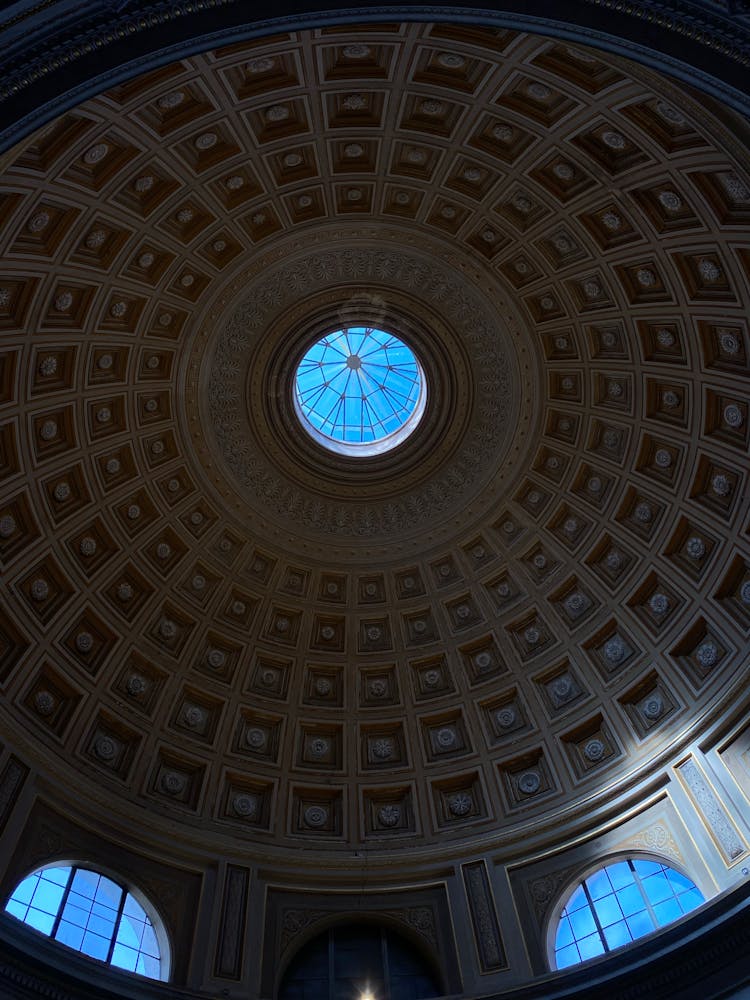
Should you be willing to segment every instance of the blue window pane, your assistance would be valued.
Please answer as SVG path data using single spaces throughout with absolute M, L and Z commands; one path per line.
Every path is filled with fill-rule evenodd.
M 642 912 L 627 918 L 627 924 L 634 939 L 649 933 L 655 928 L 651 917 L 647 911 L 643 910 Z
M 555 947 L 560 950 L 574 942 L 574 935 L 569 921 L 567 917 L 561 919 L 557 930 Z
M 96 891 L 96 901 L 115 910 L 119 908 L 120 903 L 122 896 L 122 888 L 108 878 L 101 876 L 99 884 Z
M 41 878 L 46 881 L 49 881 L 62 886 L 66 886 L 70 878 L 71 866 L 45 869 L 41 872 Z
M 111 939 L 114 934 L 115 922 L 113 919 L 105 919 L 92 913 L 88 922 L 87 929 L 94 933 Z
M 17 886 L 12 895 L 12 899 L 19 903 L 29 904 L 36 889 L 40 881 L 38 876 L 34 875 L 26 878 Z
M 145 920 L 146 916 L 145 912 L 141 906 L 133 896 L 128 892 L 123 908 L 123 914 L 134 917 L 139 920 Z
M 696 888 L 680 894 L 679 900 L 684 912 L 686 913 L 703 903 L 704 899 L 700 891 Z
M 633 885 L 618 891 L 618 900 L 622 910 L 623 914 L 627 917 L 640 911 L 646 907 L 640 889 L 635 885 Z
M 79 894 L 87 899 L 93 899 L 95 895 L 99 882 L 100 877 L 97 873 L 83 869 L 78 869 L 75 873 L 71 887 L 71 891 Z
M 591 911 L 587 908 L 575 912 L 570 915 L 571 925 L 577 938 L 581 938 L 591 933 L 596 930 L 596 925 Z
M 64 894 L 64 887 L 44 880 L 40 879 L 34 892 L 32 903 L 34 907 L 48 913 L 56 915 Z
M 563 948 L 556 953 L 556 964 L 558 969 L 562 969 L 571 965 L 578 964 L 581 960 L 577 947 L 574 944 Z
M 662 927 L 680 918 L 684 914 L 678 901 L 673 897 L 653 906 L 654 913 L 656 920 L 658 926 Z
M 641 859 L 637 859 L 632 861 L 637 873 L 642 879 L 650 875 L 663 870 L 663 866 L 657 862 Z
M 605 928 L 604 934 L 609 949 L 615 949 L 631 942 L 632 938 L 626 923 L 623 919 Z
M 90 932 L 86 932 L 82 943 L 81 950 L 83 953 L 106 962 L 110 944 L 110 939 L 99 936 Z
M 143 922 L 134 920 L 131 918 L 123 916 L 118 930 L 117 939 L 122 944 L 132 948 L 139 948 L 144 925 Z
M 611 893 L 612 887 L 606 869 L 602 869 L 586 879 L 586 884 L 592 899 L 595 900 Z
M 86 912 L 90 912 L 93 904 L 93 897 L 87 896 L 78 892 L 71 890 L 68 896 L 68 903 Z
M 149 956 L 141 953 L 138 959 L 137 970 L 140 974 L 150 978 L 159 978 L 160 972 L 160 963 L 158 959 Z
M 160 954 L 157 938 L 152 926 L 149 922 L 145 927 L 141 944 L 141 948 L 144 953 L 153 957 L 158 958 Z
M 114 947 L 111 960 L 111 964 L 117 967 L 130 971 L 135 971 L 138 958 L 138 951 L 118 943 Z
M 614 895 L 610 895 L 595 902 L 595 910 L 601 925 L 605 927 L 622 919 L 623 914 L 617 900 Z
M 19 919 L 23 920 L 25 917 L 29 907 L 24 903 L 17 902 L 12 899 L 6 904 L 6 912 Z
M 48 935 L 50 934 L 54 925 L 54 916 L 32 908 L 30 908 L 25 918 L 25 923 L 34 928 Z
M 92 915 L 110 921 L 116 921 L 118 910 L 98 902 L 93 902 L 91 910 Z
M 63 915 L 66 920 L 80 927 L 85 928 L 87 924 L 89 916 L 89 911 L 73 905 L 68 901 L 63 911 Z
M 684 875 L 672 869 L 667 869 L 666 873 L 670 883 L 674 889 L 676 893 L 686 890 L 694 888 L 694 883 Z
M 578 909 L 589 906 L 583 887 L 579 886 L 571 896 L 566 905 L 566 909 L 569 914 Z
M 623 861 L 608 866 L 607 870 L 611 883 L 615 889 L 620 889 L 625 887 L 634 883 L 634 874 L 627 862 Z
M 84 929 L 68 922 L 61 920 L 55 935 L 55 939 L 64 944 L 76 950 L 80 950 L 84 934 Z
M 674 896 L 672 889 L 665 875 L 661 873 L 650 876 L 642 881 L 642 885 L 648 899 L 653 904 L 661 902 Z
M 598 933 L 579 939 L 577 943 L 582 960 L 598 956 L 604 953 L 604 946 Z

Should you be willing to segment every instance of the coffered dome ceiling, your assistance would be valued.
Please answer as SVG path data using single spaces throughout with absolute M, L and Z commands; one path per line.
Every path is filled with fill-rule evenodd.
M 283 856 L 290 848 L 451 846 L 480 838 L 508 844 L 647 783 L 731 703 L 743 678 L 750 614 L 746 478 L 750 189 L 739 121 L 728 128 L 694 95 L 624 60 L 535 35 L 447 25 L 382 24 L 292 33 L 193 56 L 90 99 L 13 150 L 4 158 L 2 192 L 0 519 L 3 719 L 44 773 L 73 787 L 80 807 L 146 812 L 214 845 L 227 839 Z M 347 323 L 381 325 L 412 345 L 426 374 L 429 399 L 420 428 L 391 453 L 362 460 L 328 453 L 302 431 L 291 400 L 295 365 L 313 338 Z

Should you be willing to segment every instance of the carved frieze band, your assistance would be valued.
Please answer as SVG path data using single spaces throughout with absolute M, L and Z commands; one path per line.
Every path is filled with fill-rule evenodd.
M 246 905 L 250 875 L 249 869 L 237 866 L 228 866 L 225 880 L 221 922 L 215 966 L 215 975 L 222 978 L 239 980 L 241 976 L 243 952 L 242 947 L 245 936 L 245 923 Z
M 0 831 L 3 830 L 9 819 L 29 771 L 28 767 L 12 755 L 7 762 L 0 777 Z
M 691 758 L 679 767 L 679 772 L 699 813 L 712 834 L 726 860 L 731 862 L 744 854 L 747 848 L 696 761 Z
M 500 930 L 485 863 L 480 861 L 463 865 L 462 872 L 482 972 L 489 973 L 507 966 Z

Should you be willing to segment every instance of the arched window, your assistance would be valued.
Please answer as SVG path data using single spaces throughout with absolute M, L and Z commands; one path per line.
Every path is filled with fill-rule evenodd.
M 643 859 L 622 859 L 599 869 L 581 881 L 567 898 L 556 928 L 554 948 L 555 968 L 561 969 L 590 959 L 626 945 L 638 938 L 671 923 L 703 902 L 703 895 L 689 878 L 660 862 Z
M 422 953 L 405 939 L 387 929 L 369 924 L 349 924 L 331 928 L 304 945 L 294 957 L 283 978 L 278 994 L 278 1000 L 376 1000 L 385 996 L 393 1000 L 424 1000 L 442 995 L 436 976 Z
M 149 978 L 166 980 L 168 975 L 168 960 L 165 934 L 154 914 L 150 916 L 126 887 L 96 871 L 74 865 L 42 867 L 24 878 L 16 887 L 6 905 L 6 912 L 53 939 L 88 956 Z

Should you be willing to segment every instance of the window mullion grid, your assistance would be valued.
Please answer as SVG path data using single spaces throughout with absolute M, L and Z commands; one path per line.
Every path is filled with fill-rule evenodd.
M 587 885 L 584 879 L 581 884 L 597 929 L 602 944 L 605 952 L 609 952 L 609 950 L 604 932 Z
M 657 929 L 659 925 L 656 914 L 649 900 L 640 876 L 634 865 L 632 860 L 629 860 L 629 865 L 633 874 L 634 879 L 650 917 L 652 922 L 653 928 Z
M 121 892 L 121 896 L 114 925 L 114 929 L 108 950 L 106 961 L 111 963 L 113 953 L 117 938 L 127 896 L 126 892 L 120 885 Z M 138 951 L 138 955 L 140 955 L 140 946 L 141 942 L 139 940 Z
M 68 900 L 75 874 L 79 869 L 73 865 L 70 871 L 60 904 L 58 908 L 52 929 L 50 933 L 50 937 L 55 939 L 64 910 Z

